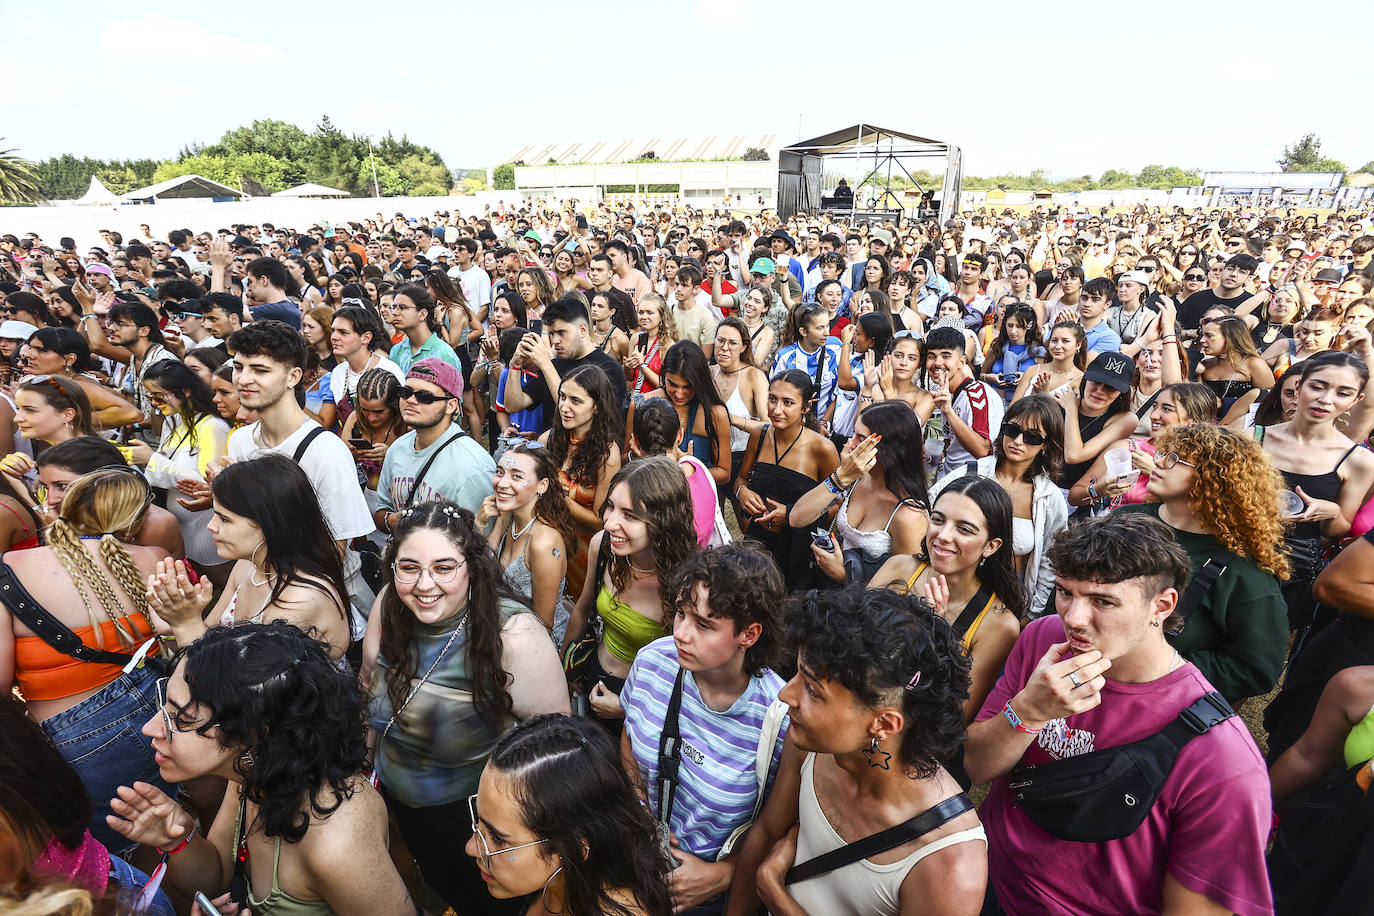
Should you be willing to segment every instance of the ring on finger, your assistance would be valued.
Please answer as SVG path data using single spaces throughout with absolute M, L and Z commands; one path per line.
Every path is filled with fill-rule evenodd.
M 1075 688 L 1081 687 L 1082 683 L 1077 676 L 1076 672 L 1070 672 L 1067 676 Z

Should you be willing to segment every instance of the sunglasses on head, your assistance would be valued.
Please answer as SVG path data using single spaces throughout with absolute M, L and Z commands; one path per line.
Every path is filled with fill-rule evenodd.
M 415 399 L 419 404 L 426 405 L 431 405 L 438 401 L 455 399 L 450 395 L 437 395 L 427 391 L 413 389 L 407 386 L 403 386 L 398 389 L 398 396 L 400 400 Z
M 1014 422 L 1004 422 L 1001 427 L 1001 435 L 1008 440 L 1013 440 L 1019 437 L 1027 446 L 1039 446 L 1044 444 L 1046 440 L 1043 433 L 1036 431 L 1024 429 Z

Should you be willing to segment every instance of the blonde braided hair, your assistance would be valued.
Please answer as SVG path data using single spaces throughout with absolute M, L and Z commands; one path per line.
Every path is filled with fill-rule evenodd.
M 148 614 L 142 574 L 114 533 L 135 528 L 143 518 L 148 504 L 148 488 L 141 475 L 111 468 L 97 470 L 79 478 L 70 485 L 64 498 L 58 520 L 47 530 L 47 541 L 74 584 L 88 612 L 98 646 L 105 649 L 102 624 L 91 603 L 87 588 L 94 592 L 105 614 L 115 624 L 122 647 L 133 646 L 140 638 L 138 628 L 132 624 L 106 573 L 81 543 L 81 533 L 100 535 L 99 551 L 114 578 L 126 594 L 136 613 Z

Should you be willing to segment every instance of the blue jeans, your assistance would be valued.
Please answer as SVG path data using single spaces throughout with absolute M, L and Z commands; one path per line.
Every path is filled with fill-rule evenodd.
M 147 883 L 149 876 L 117 856 L 111 856 L 111 883 L 119 887 L 118 897 L 122 901 L 126 898 L 131 902 Z M 166 893 L 159 889 L 150 904 L 139 916 L 175 916 L 175 910 Z
M 155 680 L 159 676 L 152 666 L 145 665 L 117 678 L 97 693 L 70 709 L 44 720 L 41 725 L 61 754 L 77 772 L 86 788 L 92 804 L 91 833 L 115 856 L 125 855 L 138 845 L 110 829 L 105 818 L 112 812 L 109 802 L 120 786 L 130 786 L 137 780 L 150 783 L 175 798 L 178 786 L 164 782 L 155 763 L 149 740 L 141 734 L 142 727 L 157 711 Z

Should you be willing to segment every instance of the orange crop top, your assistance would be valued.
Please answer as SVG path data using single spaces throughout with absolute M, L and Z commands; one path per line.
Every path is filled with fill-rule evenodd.
M 52 648 L 41 637 L 18 637 L 15 641 L 15 679 L 25 698 L 31 700 L 55 700 L 100 688 L 116 679 L 122 673 L 119 665 L 82 661 Z M 136 612 L 125 618 L 138 636 L 133 646 L 122 646 L 114 622 L 107 620 L 101 623 L 105 651 L 132 656 L 140 646 L 154 635 L 151 625 L 144 614 Z M 98 648 L 92 626 L 72 630 L 87 646 Z

